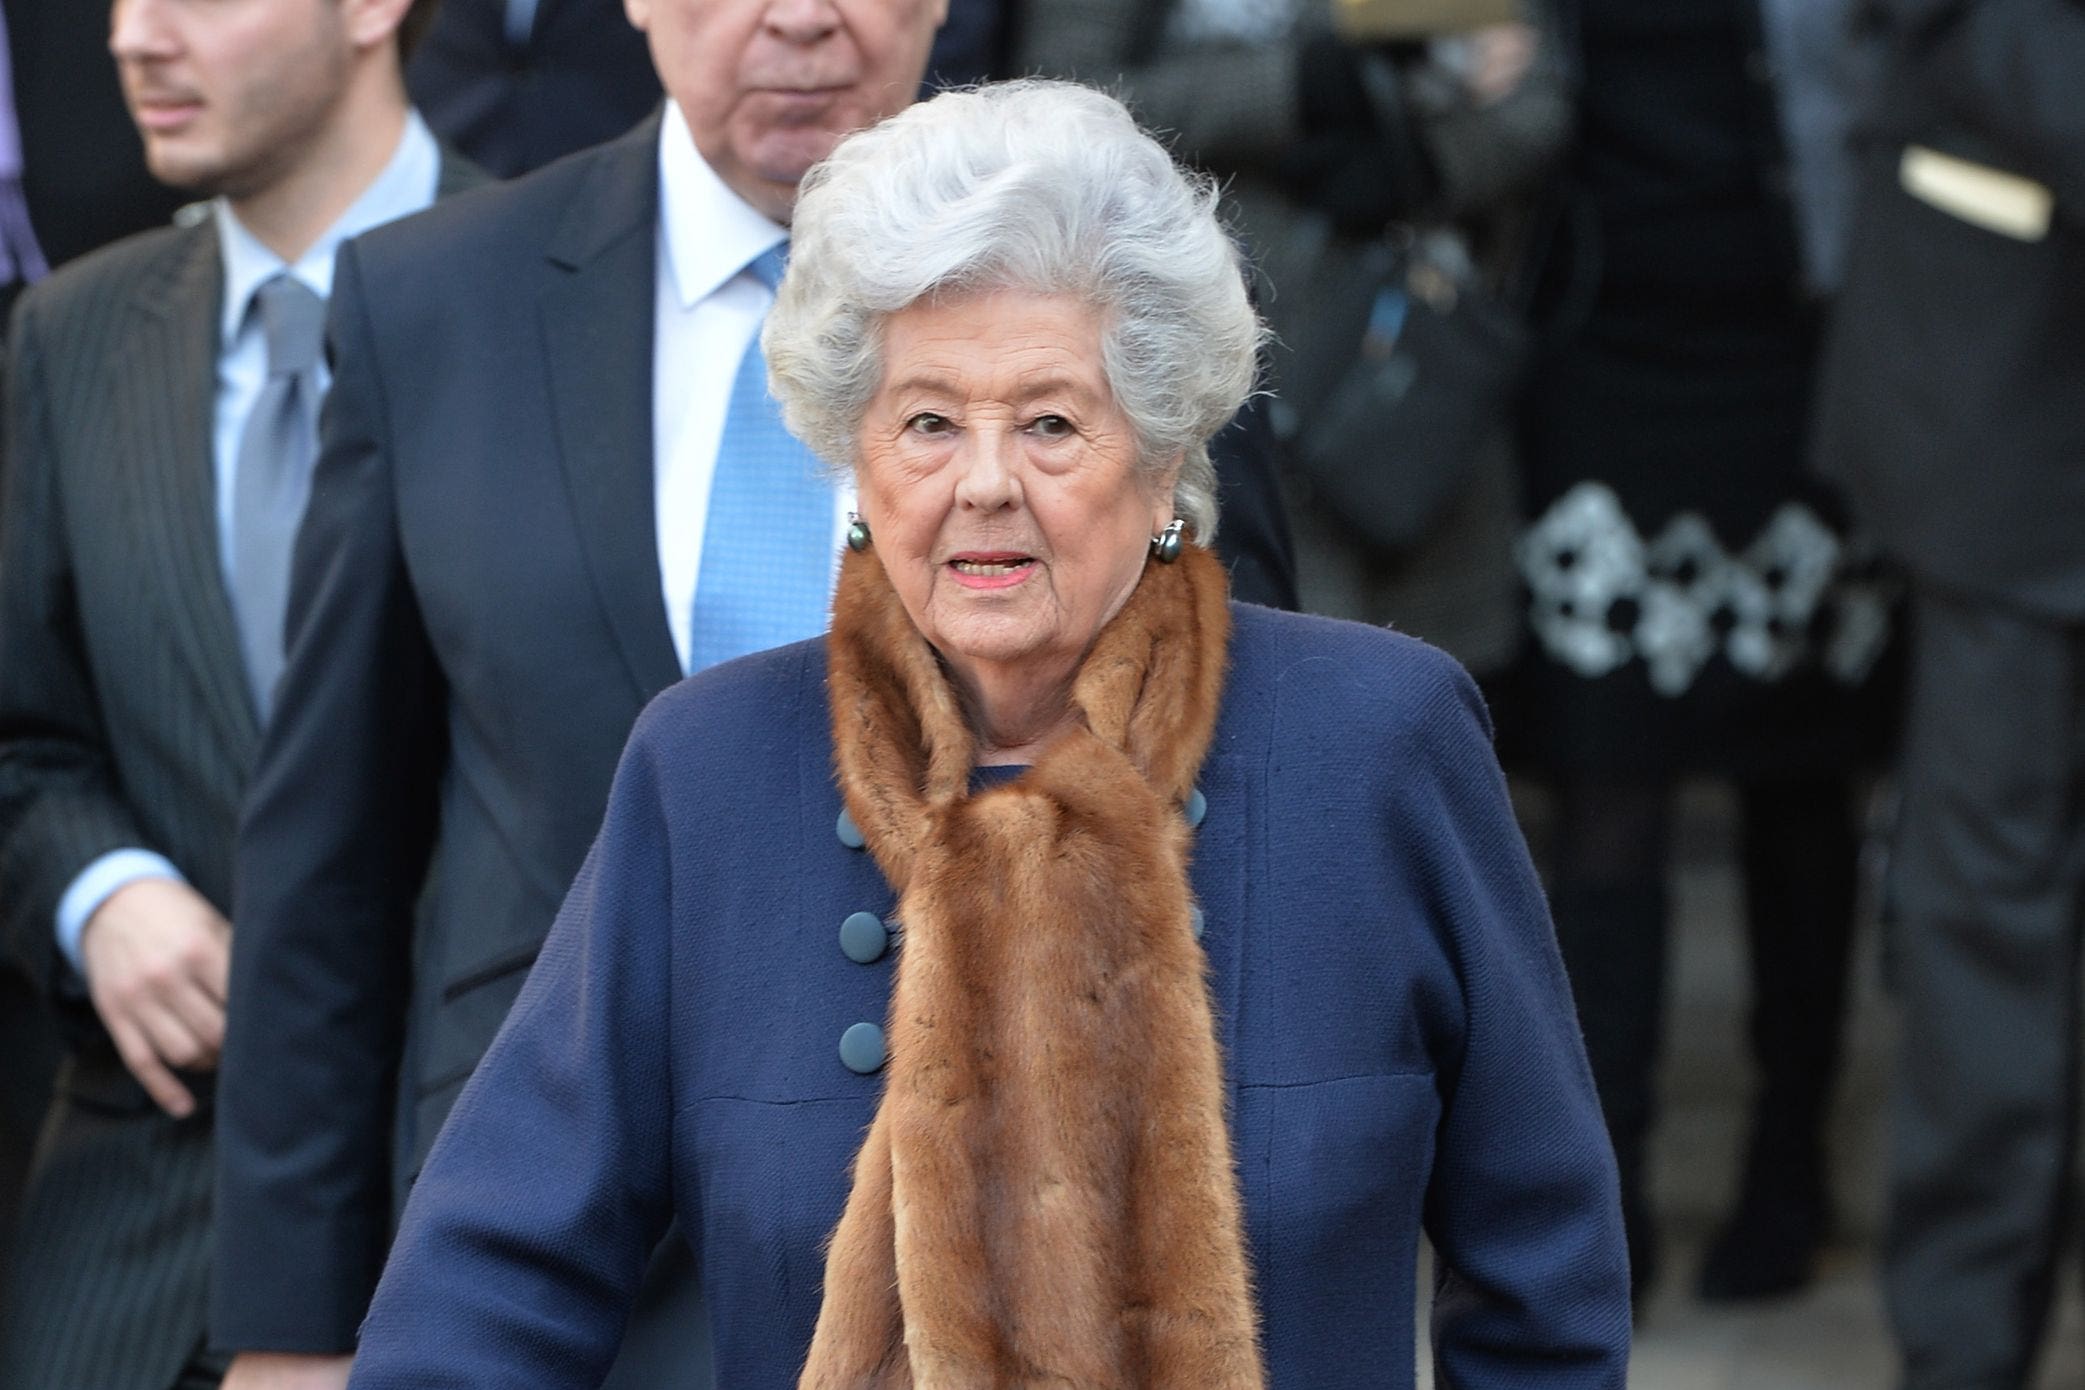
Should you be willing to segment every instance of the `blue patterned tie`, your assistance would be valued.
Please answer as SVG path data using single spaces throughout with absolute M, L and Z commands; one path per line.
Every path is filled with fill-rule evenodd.
M 736 376 L 714 471 L 693 608 L 689 663 L 690 673 L 741 655 L 817 635 L 826 628 L 832 575 L 834 494 L 813 453 L 787 432 L 767 389 L 765 356 L 757 334 L 746 349 Z M 780 281 L 787 244 L 763 252 L 748 269 L 772 289 Z

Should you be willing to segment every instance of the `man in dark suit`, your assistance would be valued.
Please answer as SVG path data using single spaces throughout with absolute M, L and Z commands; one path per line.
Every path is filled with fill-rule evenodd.
M 87 256 L 31 289 L 19 303 L 10 344 L 6 486 L 0 533 L 0 914 L 11 949 L 32 964 L 64 1006 L 72 1044 L 30 1179 L 7 1306 L 0 1313 L 0 1384 L 52 1390 L 159 1390 L 216 1384 L 223 1362 L 204 1348 L 211 1224 L 212 1075 L 224 1030 L 235 819 L 279 667 L 288 557 L 316 443 L 319 331 L 335 247 L 347 236 L 422 206 L 459 178 L 404 97 L 400 50 L 430 8 L 423 0 L 296 0 L 199 6 L 156 0 L 114 0 L 109 41 L 155 177 L 214 198 L 179 221 Z
M 506 178 L 535 169 L 556 158 L 623 134 L 655 109 L 662 93 L 642 34 L 624 21 L 622 0 L 444 0 L 435 24 L 408 69 L 409 90 L 435 130 L 484 167 Z M 1007 0 L 949 0 L 947 18 L 934 43 L 927 71 L 928 81 L 956 85 L 985 80 L 1002 67 Z
M 2085 3 L 2080 0 L 1870 0 L 1888 60 L 1870 123 L 1872 144 L 1824 386 L 1820 458 L 1843 479 L 1863 521 L 1910 575 L 1914 632 L 1911 699 L 1901 774 L 1903 801 L 1891 871 L 1891 973 L 1905 1012 L 1883 1283 L 1905 1362 L 1905 1390 L 2025 1385 L 2047 1320 L 2058 1258 L 2072 1243 L 2070 1185 L 2078 1105 L 2079 961 L 2085 942 L 2085 79 Z
M 806 597 L 785 623 L 758 628 L 736 650 L 820 631 L 847 506 L 830 477 L 754 520 L 733 480 L 748 460 L 730 442 L 768 402 L 754 342 L 799 179 L 841 136 L 911 101 L 940 11 L 939 0 L 629 0 L 671 99 L 662 116 L 623 139 L 362 240 L 344 251 L 331 323 L 340 369 L 294 583 L 288 670 L 243 824 L 220 1169 L 222 1259 L 213 1302 L 213 1333 L 226 1347 L 348 1352 L 390 1241 L 393 1204 L 507 1010 L 596 829 L 623 740 L 646 701 L 687 672 L 729 654 L 735 607 L 758 607 L 784 588 Z M 1225 526 L 1243 593 L 1268 598 L 1294 592 L 1261 433 L 1229 446 Z M 799 466 L 778 464 L 762 481 L 795 486 Z

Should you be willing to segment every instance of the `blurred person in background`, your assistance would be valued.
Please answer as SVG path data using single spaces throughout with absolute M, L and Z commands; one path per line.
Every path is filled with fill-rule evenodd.
M 193 193 L 158 182 L 147 169 L 139 134 L 124 104 L 114 65 L 108 61 L 109 5 L 66 0 L 4 0 L 21 148 L 23 193 L 44 259 L 54 268 L 127 234 L 165 225 Z
M 621 0 L 443 0 L 427 40 L 416 53 L 406 73 L 409 89 L 433 128 L 488 171 L 508 178 L 624 133 L 656 109 L 662 94 L 642 32 L 628 22 Z
M 426 18 L 429 0 L 229 0 L 204 7 L 173 0 L 120 0 L 99 12 L 104 54 L 112 54 L 153 175 L 187 194 L 211 196 L 178 223 L 78 258 L 21 298 L 9 347 L 6 484 L 0 519 L 0 925 L 60 1008 L 70 1048 L 30 1174 L 13 1277 L 0 1310 L 0 1384 L 47 1390 L 160 1390 L 216 1385 L 224 1361 L 204 1347 L 204 1309 L 212 1243 L 213 1075 L 224 1029 L 234 822 L 279 667 L 288 559 L 316 446 L 323 302 L 339 242 L 475 176 L 443 155 L 404 97 L 400 56 Z
M 2075 1247 L 2074 1140 L 2078 1118 L 2081 942 L 2085 942 L 2085 5 L 2075 0 L 1867 0 L 1868 17 L 1886 63 L 1862 125 L 1859 201 L 1824 383 L 1818 458 L 1844 481 L 1862 522 L 1910 576 L 1911 675 L 1885 957 L 1902 1012 L 1883 1283 L 1909 1390 L 2026 1386 L 2044 1335 L 2061 1254 Z
M 48 272 L 48 263 L 29 218 L 22 188 L 23 158 L 15 87 L 5 12 L 0 10 L 0 323 L 21 291 Z M 4 329 L 0 329 L 0 341 L 4 341 Z
M 625 133 L 656 108 L 663 94 L 642 34 L 625 16 L 622 0 L 444 0 L 432 30 L 408 69 L 408 87 L 433 128 L 481 166 L 505 178 L 527 172 L 555 159 Z M 1003 0 L 949 0 L 948 18 L 934 40 L 927 67 L 928 84 L 974 82 L 996 74 L 1003 62 Z
M 1571 174 L 1581 212 L 1552 260 L 1550 281 L 1582 306 L 1537 355 L 1524 424 L 1522 458 L 1530 523 L 1518 546 L 1531 630 L 1506 737 L 1557 794 L 1551 902 L 1618 1158 L 1639 1292 L 1653 1279 L 1659 1253 L 1646 1185 L 1670 925 L 1668 870 L 1677 779 L 1711 773 L 1734 784 L 1741 816 L 1740 861 L 1753 987 L 1748 1039 L 1758 1074 L 1739 1192 L 1699 1271 L 1698 1292 L 1712 1301 L 1771 1295 L 1802 1287 L 1832 1223 L 1823 1132 L 1839 1064 L 1861 826 L 1854 778 L 1879 754 L 1890 605 L 1849 537 L 1834 498 L 1808 474 L 1806 449 L 1821 306 L 1836 281 L 1848 176 L 1843 141 L 1855 76 L 1845 0 L 1572 0 L 1584 72 L 1580 135 Z
M 0 1053 L 9 1063 L 0 1074 L 0 1299 L 4 1299 L 15 1216 L 36 1133 L 59 1056 L 58 1040 L 38 987 L 40 951 L 27 960 L 17 959 L 0 937 Z M 21 185 L 22 155 L 5 13 L 0 10 L 0 351 L 4 351 L 7 313 L 20 293 L 49 269 L 28 217 Z
M 1260 300 L 1274 332 L 1271 411 L 1291 470 L 1301 592 L 1306 609 L 1395 626 L 1443 646 L 1481 676 L 1504 668 L 1517 642 L 1513 480 L 1504 382 L 1518 354 L 1514 334 L 1456 320 L 1454 345 L 1485 359 L 1480 365 L 1428 359 L 1413 324 L 1421 314 L 1481 313 L 1539 231 L 1529 199 L 1568 135 L 1570 94 L 1560 43 L 1545 6 L 1524 22 L 1375 42 L 1334 32 L 1334 6 L 1319 0 L 1058 0 L 1026 6 L 1017 25 L 1016 70 L 1077 78 L 1114 89 L 1189 162 L 1217 174 L 1260 276 Z M 1396 404 L 1437 401 L 1451 420 L 1412 421 Z

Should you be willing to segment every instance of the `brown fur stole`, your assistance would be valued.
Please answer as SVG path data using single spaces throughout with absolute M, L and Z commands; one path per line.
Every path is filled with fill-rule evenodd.
M 887 1083 L 828 1254 L 822 1309 L 800 1386 L 805 1390 L 959 1390 L 1044 1386 L 1075 1390 L 1257 1390 L 1263 1379 L 1204 958 L 1191 933 L 1187 829 L 1180 812 L 1213 735 L 1229 634 L 1224 572 L 1208 552 L 1189 545 L 1176 565 L 1151 563 L 1076 675 L 1072 699 L 1083 725 L 1058 738 L 1014 781 L 970 795 L 975 739 L 935 654 L 910 622 L 872 551 L 846 556 L 828 647 L 836 765 L 845 803 L 899 897 L 903 933 L 889 1018 Z

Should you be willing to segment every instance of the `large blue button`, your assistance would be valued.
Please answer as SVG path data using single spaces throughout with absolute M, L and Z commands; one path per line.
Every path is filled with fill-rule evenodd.
M 859 850 L 865 848 L 865 839 L 847 810 L 843 807 L 836 821 L 836 832 L 838 840 L 845 846 L 851 849 Z
M 849 1070 L 861 1075 L 873 1074 L 883 1066 L 886 1056 L 886 1047 L 883 1031 L 877 1024 L 860 1022 L 851 1026 L 844 1032 L 839 1045 L 840 1059 Z
M 1188 825 L 1192 828 L 1198 828 L 1205 818 L 1207 811 L 1207 800 L 1200 788 L 1196 787 L 1191 792 L 1184 809 L 1184 815 Z
M 888 948 L 889 934 L 881 918 L 873 912 L 859 911 L 847 916 L 841 925 L 839 936 L 841 948 L 850 960 L 862 964 L 871 963 L 882 957 Z

